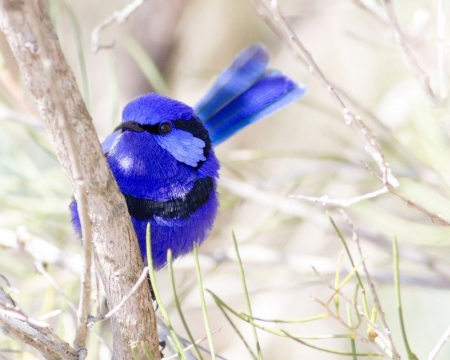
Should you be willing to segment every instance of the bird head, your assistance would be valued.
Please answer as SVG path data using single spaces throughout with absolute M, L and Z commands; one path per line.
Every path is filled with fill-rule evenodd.
M 122 123 L 115 129 L 113 134 L 104 142 L 103 147 L 105 154 L 109 152 L 115 144 L 126 133 L 131 132 L 130 137 L 147 147 L 156 144 L 163 149 L 171 156 L 179 162 L 195 168 L 199 167 L 208 157 L 211 150 L 211 141 L 208 132 L 192 108 L 178 101 L 154 93 L 150 93 L 138 97 L 130 102 L 123 110 Z

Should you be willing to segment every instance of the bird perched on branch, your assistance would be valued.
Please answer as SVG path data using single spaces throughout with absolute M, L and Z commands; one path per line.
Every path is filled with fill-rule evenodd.
M 137 236 L 143 260 L 146 264 L 146 229 L 149 221 L 151 225 L 153 267 L 160 269 L 166 265 L 167 250 L 171 248 L 174 259 L 192 251 L 195 243 L 201 244 L 209 234 L 217 214 L 219 203 L 216 189 L 220 165 L 213 148 L 245 127 L 269 115 L 302 97 L 306 91 L 305 87 L 298 85 L 278 71 L 267 70 L 269 56 L 263 45 L 253 45 L 240 52 L 231 65 L 221 73 L 210 90 L 193 109 L 184 103 L 153 93 L 140 96 L 133 100 L 124 108 L 121 123 L 103 142 L 102 147 L 112 172 L 125 199 Z M 75 200 L 70 206 L 74 226 L 77 232 L 82 233 Z

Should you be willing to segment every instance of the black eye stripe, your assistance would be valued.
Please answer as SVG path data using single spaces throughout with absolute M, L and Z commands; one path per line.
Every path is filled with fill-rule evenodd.
M 131 130 L 137 132 L 141 132 L 145 130 L 137 123 L 135 122 L 123 122 L 117 126 L 114 130 L 114 132 L 121 130 L 122 131 L 127 130 Z
M 114 131 L 123 130 L 121 131 L 127 130 L 131 130 L 137 132 L 141 132 L 145 131 L 151 134 L 157 135 L 166 134 L 170 133 L 172 129 L 172 125 L 168 122 L 158 124 L 150 125 L 146 125 L 140 124 L 134 121 L 127 121 L 123 122 L 114 129 Z
M 118 126 L 116 127 L 114 131 L 122 130 L 123 131 L 129 130 L 137 132 L 145 131 L 151 134 L 158 135 L 164 135 L 170 133 L 172 130 L 172 126 L 177 129 L 191 133 L 195 137 L 204 141 L 205 145 L 203 151 L 203 155 L 208 159 L 212 146 L 212 145 L 208 131 L 200 120 L 193 118 L 192 119 L 186 120 L 181 119 L 170 122 L 168 121 L 152 125 L 146 125 L 140 124 L 134 121 L 129 121 L 123 122 Z M 204 161 L 199 161 L 195 169 L 198 170 L 203 165 Z M 167 129 L 162 129 L 168 125 L 170 126 Z
M 160 135 L 160 124 L 148 125 L 143 125 L 139 124 L 140 127 L 145 131 L 151 134 Z

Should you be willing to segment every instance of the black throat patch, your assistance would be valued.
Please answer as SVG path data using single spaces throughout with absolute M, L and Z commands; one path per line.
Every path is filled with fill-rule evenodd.
M 156 216 L 168 219 L 175 219 L 177 218 L 186 219 L 199 208 L 203 205 L 207 203 L 214 188 L 213 180 L 211 177 L 207 177 L 196 180 L 192 189 L 184 196 L 166 201 L 159 201 L 137 198 L 130 195 L 124 194 L 130 215 L 139 220 L 148 220 Z

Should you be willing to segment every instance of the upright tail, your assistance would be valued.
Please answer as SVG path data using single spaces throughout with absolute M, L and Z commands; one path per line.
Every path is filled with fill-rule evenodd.
M 205 95 L 195 107 L 195 111 L 209 132 L 213 147 L 216 146 L 243 128 L 267 116 L 301 98 L 306 93 L 306 87 L 298 85 L 278 71 L 268 70 L 269 55 L 264 47 L 258 43 L 246 48 L 238 54 L 231 65 L 220 74 L 210 91 Z

